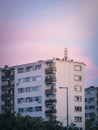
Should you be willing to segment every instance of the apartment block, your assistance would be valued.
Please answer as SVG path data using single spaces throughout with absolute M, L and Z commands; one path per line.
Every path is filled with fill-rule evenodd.
M 90 118 L 95 116 L 98 121 L 98 87 L 90 86 L 90 87 L 85 89 L 85 117 L 86 119 L 90 119 Z
M 0 78 L 1 76 L 0 87 L 1 91 L 0 92 L 0 111 L 2 112 L 6 110 L 6 109 L 10 109 L 13 112 L 17 112 L 24 116 L 29 115 L 33 117 L 40 117 L 46 120 L 52 119 L 56 119 L 60 121 L 61 121 L 65 126 L 68 119 L 68 124 L 75 123 L 78 128 L 78 130 L 85 130 L 85 103 L 84 98 L 85 100 L 84 93 L 84 68 L 85 64 L 82 62 L 77 62 L 72 60 L 64 59 L 53 58 L 53 59 L 34 62 L 32 63 L 24 64 L 10 67 L 6 66 L 0 70 Z M 67 94 L 68 96 L 68 104 L 67 101 Z M 68 112 L 67 110 L 68 107 Z M 68 113 L 68 118 L 67 116 Z

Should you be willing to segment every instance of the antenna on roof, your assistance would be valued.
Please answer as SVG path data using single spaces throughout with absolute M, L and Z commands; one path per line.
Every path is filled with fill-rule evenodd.
M 66 48 L 64 48 L 64 60 L 67 60 L 68 58 L 68 49 Z

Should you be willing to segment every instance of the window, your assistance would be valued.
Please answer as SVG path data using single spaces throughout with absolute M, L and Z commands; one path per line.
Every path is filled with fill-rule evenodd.
M 26 87 L 28 88 L 25 88 L 26 92 L 30 92 L 30 87 Z
M 22 83 L 22 78 L 18 79 L 18 82 L 19 84 Z
M 41 103 L 42 99 L 41 96 L 37 96 L 39 97 L 35 97 L 35 101 L 38 101 L 36 102 Z
M 29 107 L 29 112 L 33 112 L 33 108 L 31 107 Z
M 80 106 L 75 106 L 75 112 L 81 112 L 82 111 L 82 107 Z
M 85 113 L 85 117 L 89 117 L 89 113 Z
M 36 77 L 36 81 L 42 80 L 41 79 L 41 75 L 37 76 Z
M 28 66 L 30 67 L 26 67 L 26 72 L 30 72 L 32 70 L 32 66 Z
M 18 109 L 18 112 L 21 113 L 33 112 L 38 111 L 42 111 L 42 107 L 40 106 L 36 107 L 33 107 L 21 108 Z
M 18 73 L 23 73 L 24 72 L 24 68 L 18 68 Z
M 21 98 L 19 98 L 17 102 L 20 103 L 21 103 Z
M 23 93 L 24 92 L 24 88 L 18 88 L 18 93 Z
M 41 69 L 41 65 L 36 65 L 35 68 L 35 70 L 37 70 Z
M 89 112 L 89 117 L 92 117 L 96 115 L 94 114 L 96 113 L 92 112 L 90 114 Z
M 34 75 L 32 78 L 32 81 L 36 81 L 36 77 Z
M 74 65 L 74 70 L 79 71 L 83 70 L 82 69 L 82 66 L 80 65 Z
M 74 88 L 75 91 L 82 91 L 82 86 L 78 85 L 75 85 Z
M 94 98 L 92 97 L 88 99 L 90 100 L 88 101 L 93 102 L 94 100 Z
M 34 101 L 34 97 L 30 97 L 29 102 L 33 102 Z
M 31 81 L 31 77 L 25 77 L 23 80 L 23 82 L 30 82 Z
M 83 130 L 80 126 L 77 130 Z
M 24 98 L 18 98 L 18 103 L 22 103 L 26 101 L 25 100 Z
M 26 102 L 30 102 L 30 97 L 27 97 L 26 100 Z
M 35 97 L 35 101 L 39 102 L 37 101 L 39 101 L 39 97 Z
M 75 118 L 75 122 L 82 122 L 82 117 L 76 116 Z
M 39 90 L 41 86 L 34 86 L 36 87 L 32 87 L 32 91 L 39 91 Z
M 85 106 L 86 111 L 88 108 L 88 106 Z
M 85 98 L 85 102 L 87 102 L 87 100 L 89 99 Z
M 25 83 L 34 81 L 38 81 L 41 80 L 41 75 L 37 75 L 37 76 L 28 77 L 20 78 L 18 79 L 18 83 Z
M 35 97 L 30 97 L 22 98 L 18 98 L 17 102 L 20 103 L 25 103 L 26 102 L 27 103 L 32 102 L 36 102 L 41 103 L 42 101 L 42 96 L 39 96 Z
M 95 109 L 95 106 L 94 105 L 90 105 L 89 108 L 90 109 Z
M 37 86 L 31 87 L 22 88 L 18 88 L 18 93 L 22 93 L 26 92 L 26 93 L 30 92 L 39 91 L 41 87 L 41 85 Z
M 42 111 L 42 107 L 40 106 L 36 107 L 35 106 L 35 111 Z
M 81 81 L 82 79 L 82 77 L 77 75 L 75 75 L 74 78 L 75 81 Z
M 23 113 L 23 108 L 19 108 L 18 111 L 19 113 Z
M 81 102 L 82 100 L 82 96 L 75 96 L 75 102 Z
M 35 66 L 32 66 L 32 70 L 34 71 L 35 70 Z
M 37 75 L 39 76 L 34 76 L 32 77 L 32 81 L 37 81 L 41 80 L 41 75 Z
M 92 98 L 85 98 L 85 102 L 89 103 L 90 105 L 90 103 L 95 101 L 95 98 L 91 97 Z

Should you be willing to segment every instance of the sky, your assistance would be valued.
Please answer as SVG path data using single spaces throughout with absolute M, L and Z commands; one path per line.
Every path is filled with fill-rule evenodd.
M 64 48 L 68 48 L 68 55 L 69 59 L 72 59 L 76 61 L 80 61 L 86 63 L 85 70 L 85 87 L 94 86 L 98 87 L 98 62 L 97 58 L 98 46 L 98 0 L 0 0 L 0 67 L 4 67 L 6 65 L 12 66 L 26 63 L 35 62 L 39 60 L 43 60 L 50 59 L 54 57 L 63 59 L 64 55 Z

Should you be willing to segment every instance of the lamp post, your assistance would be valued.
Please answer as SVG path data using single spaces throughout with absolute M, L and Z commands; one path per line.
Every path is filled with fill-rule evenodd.
M 61 89 L 66 89 L 66 96 L 67 108 L 67 112 L 66 110 L 67 113 L 67 117 L 66 115 L 67 119 L 67 130 L 68 130 L 68 87 L 58 87 Z

